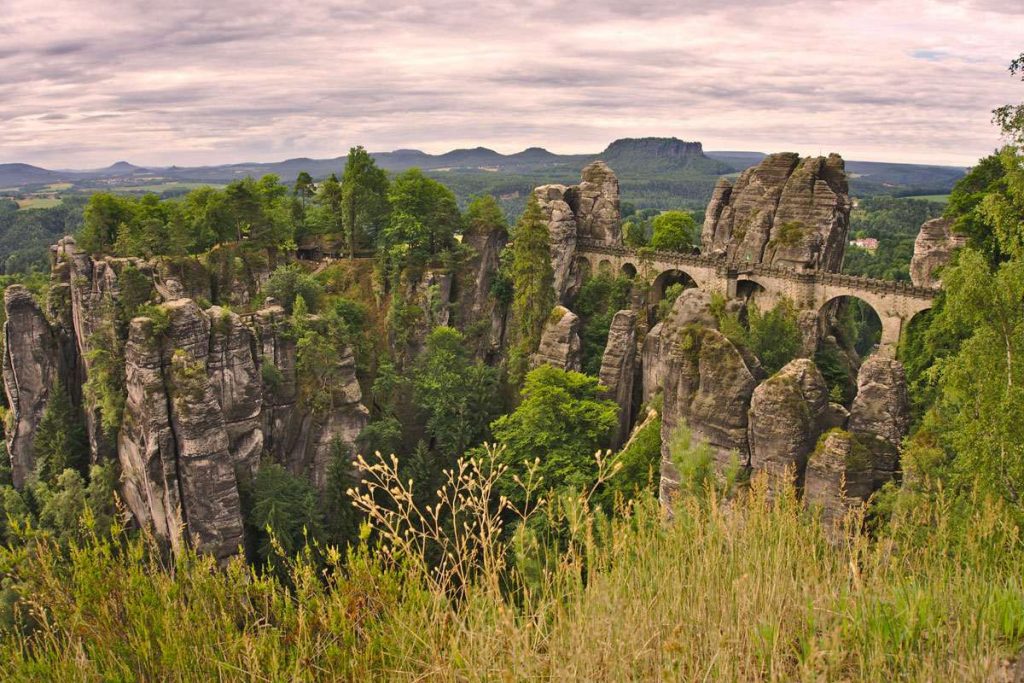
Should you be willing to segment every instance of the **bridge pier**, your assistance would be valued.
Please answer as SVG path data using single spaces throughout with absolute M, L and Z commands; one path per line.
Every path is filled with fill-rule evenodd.
M 887 358 L 896 358 L 903 331 L 904 321 L 902 317 L 896 316 L 888 316 L 882 319 L 882 328 L 877 354 Z

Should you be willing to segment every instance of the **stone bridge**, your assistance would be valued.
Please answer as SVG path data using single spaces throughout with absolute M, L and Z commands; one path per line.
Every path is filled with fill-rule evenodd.
M 931 308 L 938 290 L 914 286 L 909 283 L 853 276 L 819 270 L 804 271 L 719 259 L 693 254 L 630 249 L 601 241 L 579 240 L 576 250 L 577 268 L 582 272 L 639 275 L 652 285 L 654 301 L 661 299 L 667 286 L 676 282 L 689 283 L 709 292 L 719 292 L 728 297 L 753 297 L 759 306 L 770 306 L 782 299 L 790 299 L 799 309 L 815 312 L 819 321 L 819 332 L 823 327 L 826 313 L 832 304 L 843 297 L 852 297 L 862 300 L 876 312 L 882 325 L 879 353 L 894 358 L 903 331 L 915 315 Z

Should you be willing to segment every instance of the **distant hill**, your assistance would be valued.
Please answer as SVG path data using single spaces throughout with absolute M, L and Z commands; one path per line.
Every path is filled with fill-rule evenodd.
M 560 155 L 536 146 L 513 154 L 503 154 L 485 147 L 458 149 L 435 155 L 411 148 L 372 154 L 380 166 L 393 173 L 417 166 L 450 186 L 463 204 L 473 194 L 490 193 L 500 197 L 510 212 L 520 207 L 531 187 L 541 183 L 577 182 L 581 168 L 597 158 L 606 161 L 622 180 L 623 198 L 638 208 L 703 207 L 719 176 L 737 172 L 759 162 L 765 155 L 759 152 L 737 151 L 705 152 L 700 142 L 668 138 L 619 138 L 598 154 Z M 18 163 L 0 165 L 0 188 L 18 188 L 28 192 L 56 182 L 72 183 L 72 194 L 107 189 L 129 192 L 153 191 L 175 194 L 196 183 L 225 184 L 239 178 L 273 173 L 290 183 L 302 170 L 319 179 L 344 170 L 345 156 L 324 159 L 298 158 L 266 163 L 244 163 L 197 167 L 143 168 L 122 160 L 104 169 L 82 170 L 50 170 Z M 859 196 L 923 194 L 946 194 L 964 173 L 963 168 L 859 161 L 847 161 L 853 193 Z
M 598 157 L 604 160 L 619 174 L 636 174 L 653 173 L 662 174 L 680 172 L 696 175 L 711 175 L 715 176 L 730 173 L 733 169 L 730 165 L 705 155 L 700 142 L 686 142 L 673 138 L 629 138 L 613 141 Z
M 56 182 L 61 175 L 57 172 L 22 163 L 0 164 L 0 188 L 17 187 L 27 184 Z

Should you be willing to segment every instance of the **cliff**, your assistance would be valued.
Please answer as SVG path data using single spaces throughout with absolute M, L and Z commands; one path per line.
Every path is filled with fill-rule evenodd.
M 327 410 L 305 402 L 298 386 L 296 344 L 289 317 L 275 304 L 243 317 L 224 307 L 198 303 L 207 293 L 218 293 L 223 301 L 248 302 L 265 279 L 264 267 L 235 270 L 228 278 L 218 271 L 219 260 L 191 270 L 135 259 L 93 258 L 79 251 L 73 239 L 65 237 L 55 248 L 48 311 L 44 313 L 24 287 L 7 288 L 3 379 L 15 425 L 7 434 L 16 485 L 21 486 L 34 467 L 33 438 L 54 381 L 63 381 L 86 422 L 93 462 L 117 458 L 121 466 L 121 495 L 135 518 L 177 549 L 188 543 L 221 559 L 235 553 L 244 540 L 239 485 L 268 457 L 323 489 L 337 447 L 348 453 L 368 420 L 350 348 L 336 358 Z M 255 263 L 270 263 L 256 254 Z

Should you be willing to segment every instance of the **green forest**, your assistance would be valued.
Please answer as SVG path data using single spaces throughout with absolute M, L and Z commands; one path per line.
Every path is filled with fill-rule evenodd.
M 79 393 L 65 377 L 54 382 L 34 438 L 35 468 L 17 488 L 11 468 L 0 470 L 0 676 L 5 680 L 881 680 L 1005 680 L 1024 643 L 1024 305 L 1024 104 L 995 112 L 1008 144 L 976 164 L 943 204 L 910 198 L 862 197 L 851 214 L 850 238 L 877 237 L 877 253 L 848 248 L 844 273 L 905 281 L 920 223 L 945 214 L 968 242 L 942 271 L 943 291 L 905 334 L 897 356 L 905 369 L 914 425 L 902 446 L 900 472 L 843 522 L 838 536 L 792 485 L 780 493 L 739 465 L 721 470 L 701 435 L 682 424 L 662 443 L 663 395 L 640 401 L 631 438 L 616 440 L 620 409 L 600 377 L 614 315 L 653 287 L 640 276 L 598 271 L 582 278 L 569 306 L 579 317 L 580 371 L 532 362 L 546 329 L 560 322 L 547 218 L 533 193 L 513 222 L 499 199 L 483 192 L 461 207 L 452 189 L 417 168 L 389 175 L 359 146 L 336 175 L 246 178 L 168 198 L 100 192 L 50 209 L 21 209 L 0 201 L 3 285 L 25 284 L 46 311 L 58 311 L 64 292 L 49 281 L 50 244 L 69 233 L 86 256 L 117 261 L 118 301 L 99 314 L 86 357 L 91 369 Z M 253 474 L 238 473 L 245 534 L 241 552 L 227 559 L 169 545 L 126 512 L 119 461 L 91 462 L 89 420 L 113 443 L 132 426 L 125 360 L 143 327 L 159 340 L 175 324 L 148 274 L 151 270 L 205 295 L 195 303 L 226 327 L 231 315 L 253 316 L 270 301 L 283 309 L 279 333 L 294 349 L 297 404 L 315 419 L 332 414 L 345 378 L 339 359 L 351 355 L 368 417 L 352 452 L 336 442 L 322 487 L 267 457 Z M 735 306 L 716 295 L 709 306 L 717 329 L 768 382 L 802 352 L 799 313 L 789 301 Z M 665 212 L 637 199 L 623 210 L 623 240 L 634 249 L 691 253 L 699 248 L 702 211 L 684 202 Z M 814 357 L 835 405 L 849 405 L 858 386 L 849 362 L 871 353 L 875 330 L 855 306 L 838 318 Z M 204 390 L 185 352 L 174 351 L 171 402 L 200 404 Z M 471 319 L 479 244 L 498 244 L 494 272 L 482 294 L 489 316 Z M 663 450 L 680 475 L 680 495 L 667 522 L 658 498 Z M 684 286 L 676 284 L 652 307 L 643 329 L 669 318 Z M 287 377 L 271 358 L 259 367 L 261 385 L 280 392 Z M 699 325 L 689 325 L 673 340 L 685 359 L 702 343 Z M 492 342 L 492 317 L 504 322 L 504 338 Z M 451 308 L 440 302 L 445 277 L 451 281 Z M 11 430 L 16 406 L 6 405 L 3 414 Z

